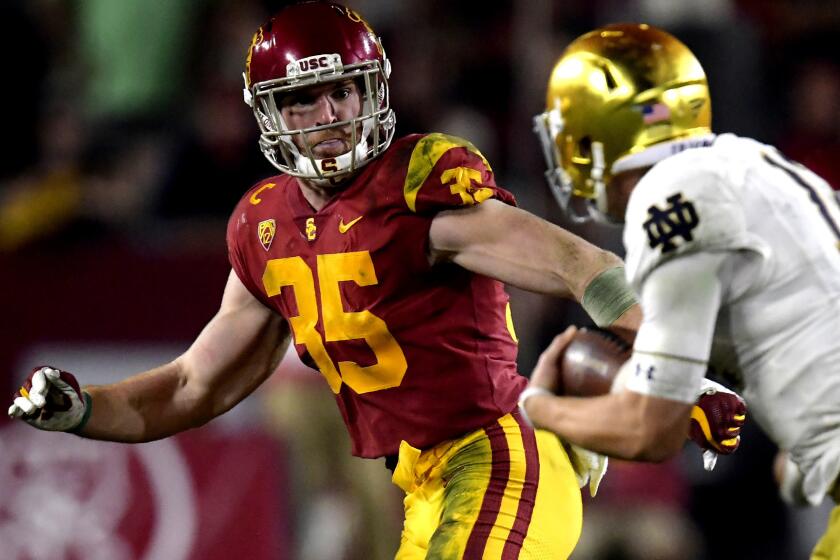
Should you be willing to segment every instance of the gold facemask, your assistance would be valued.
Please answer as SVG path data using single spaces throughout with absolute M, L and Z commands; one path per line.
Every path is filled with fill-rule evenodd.
M 575 220 L 602 217 L 606 207 L 605 187 L 616 170 L 615 165 L 662 143 L 710 134 L 711 110 L 706 76 L 699 62 L 686 46 L 668 33 L 646 24 L 613 24 L 587 33 L 571 43 L 554 66 L 548 86 L 545 112 L 535 117 L 535 131 L 541 140 L 548 167 L 546 177 L 559 203 Z M 583 209 L 575 199 L 588 201 Z

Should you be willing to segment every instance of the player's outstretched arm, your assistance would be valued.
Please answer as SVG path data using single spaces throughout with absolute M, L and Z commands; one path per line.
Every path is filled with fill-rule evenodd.
M 288 325 L 251 295 L 232 271 L 225 289 L 220 309 L 185 353 L 170 363 L 110 385 L 82 387 L 90 396 L 90 415 L 79 434 L 89 438 L 128 442 L 142 442 L 163 438 L 187 429 L 202 425 L 231 408 L 249 394 L 273 372 L 284 353 L 289 340 Z M 23 414 L 17 414 L 38 428 L 39 409 Z
M 622 260 L 612 253 L 601 249 L 566 230 L 523 210 L 492 199 L 468 208 L 441 212 L 433 220 L 430 231 L 430 255 L 433 262 L 450 261 L 474 272 L 495 278 L 513 286 L 534 292 L 574 298 L 581 302 L 596 322 L 603 325 L 614 324 L 633 329 L 638 327 L 641 315 L 630 290 L 623 278 Z

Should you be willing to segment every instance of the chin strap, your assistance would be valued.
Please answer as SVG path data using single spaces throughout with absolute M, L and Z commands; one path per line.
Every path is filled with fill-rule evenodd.
M 297 171 L 305 174 L 307 180 L 317 185 L 323 186 L 328 185 L 335 181 L 343 178 L 348 174 L 358 170 L 368 158 L 368 146 L 367 137 L 363 137 L 357 144 L 355 148 L 355 165 L 351 169 L 351 163 L 353 163 L 353 150 L 330 159 L 335 159 L 337 172 L 325 177 L 309 178 L 318 175 L 318 168 L 324 160 L 311 158 L 298 153 L 295 156 L 295 162 L 297 167 Z

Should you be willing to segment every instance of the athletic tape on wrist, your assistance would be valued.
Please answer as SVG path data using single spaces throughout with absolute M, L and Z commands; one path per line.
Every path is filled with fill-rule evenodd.
M 77 426 L 67 431 L 74 434 L 80 435 L 80 432 L 85 426 L 89 420 L 92 412 L 92 398 L 89 393 L 83 390 L 82 395 L 85 406 L 85 411 L 81 420 Z
M 537 395 L 552 395 L 552 393 L 544 388 L 533 386 L 527 386 L 520 395 L 518 399 L 518 406 L 521 417 L 529 426 L 533 427 L 535 426 L 525 410 L 525 404 L 528 398 Z
M 625 270 L 623 266 L 619 266 L 603 271 L 590 282 L 585 289 L 581 303 L 582 307 L 599 327 L 605 327 L 612 324 L 637 302 L 635 295 L 625 279 Z

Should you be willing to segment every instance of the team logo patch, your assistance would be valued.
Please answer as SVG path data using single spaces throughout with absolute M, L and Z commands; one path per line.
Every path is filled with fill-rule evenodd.
M 311 74 L 320 73 L 339 73 L 343 71 L 342 57 L 338 54 L 334 53 L 332 54 L 316 55 L 297 60 L 293 60 L 287 64 L 286 71 L 288 77 L 299 77 Z
M 345 234 L 352 227 L 364 217 L 359 215 L 358 217 L 346 223 L 344 222 L 343 218 L 340 219 L 338 227 L 340 233 Z
M 268 251 L 275 236 L 276 230 L 276 223 L 274 219 L 262 220 L 258 225 L 258 237 L 264 249 Z
M 459 196 L 463 205 L 473 205 L 482 202 L 491 197 L 493 193 L 492 189 L 485 187 L 480 187 L 476 188 L 473 183 L 480 184 L 481 178 L 481 173 L 479 170 L 467 167 L 459 167 L 446 170 L 441 174 L 441 183 L 450 185 L 450 190 L 451 194 Z
M 664 210 L 655 205 L 648 208 L 648 218 L 643 224 L 648 236 L 649 244 L 653 250 L 660 246 L 663 254 L 677 248 L 676 240 L 681 237 L 685 243 L 693 240 L 692 232 L 700 222 L 694 206 L 691 201 L 683 200 L 681 192 L 666 198 L 668 205 Z
M 317 227 L 315 224 L 314 217 L 308 217 L 305 223 L 305 234 L 307 239 L 311 241 L 316 239 L 317 234 Z

